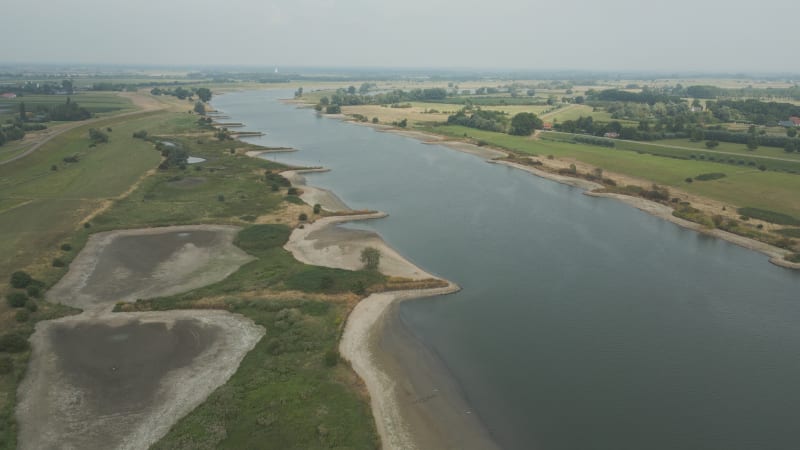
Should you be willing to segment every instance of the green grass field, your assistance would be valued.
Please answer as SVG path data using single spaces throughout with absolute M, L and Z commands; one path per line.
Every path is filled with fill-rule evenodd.
M 91 92 L 85 93 L 81 92 L 70 96 L 64 95 L 27 95 L 11 99 L 4 99 L 0 100 L 0 117 L 0 121 L 4 121 L 15 116 L 19 112 L 19 103 L 24 103 L 27 112 L 35 112 L 38 106 L 52 107 L 52 106 L 65 103 L 68 97 L 73 101 L 95 114 L 104 114 L 135 110 L 134 106 L 129 99 L 120 96 L 112 92 Z
M 748 206 L 761 208 L 800 217 L 800 175 L 771 171 L 761 171 L 751 166 L 741 166 L 724 163 L 666 157 L 632 151 L 545 140 L 535 140 L 463 127 L 443 126 L 429 130 L 456 137 L 467 136 L 503 148 L 544 157 L 548 155 L 564 158 L 573 158 L 606 170 L 649 180 L 659 184 L 676 187 L 691 193 L 706 196 L 740 207 Z M 686 178 L 713 172 L 726 173 L 726 178 L 699 183 L 685 183 Z

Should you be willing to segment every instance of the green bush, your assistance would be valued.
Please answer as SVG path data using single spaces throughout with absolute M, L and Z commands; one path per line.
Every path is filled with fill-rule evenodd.
M 60 247 L 62 251 L 71 251 L 72 249 L 72 248 L 71 244 L 67 243 L 63 244 Z
M 698 181 L 707 181 L 720 179 L 726 177 L 726 173 L 706 173 L 698 175 L 694 178 L 694 179 Z
M 31 312 L 36 312 L 38 309 L 38 304 L 33 300 L 32 299 L 28 299 L 25 304 L 25 308 Z
M 318 214 L 320 213 L 322 208 L 320 204 L 316 204 L 313 206 L 313 210 L 314 214 Z
M 27 273 L 23 271 L 15 271 L 11 276 L 10 280 L 12 287 L 17 288 L 24 288 L 28 286 L 32 281 L 32 277 Z
M 27 294 L 20 292 L 12 292 L 6 295 L 8 305 L 14 308 L 20 308 L 24 306 L 28 299 Z
M 17 333 L 8 333 L 0 336 L 0 351 L 11 353 L 17 353 L 25 351 L 29 349 L 30 345 L 27 339 L 23 336 Z
M 54 260 L 53 258 L 52 265 L 54 267 L 64 267 L 66 264 L 63 260 L 59 258 L 55 258 Z
M 26 289 L 26 291 L 27 295 L 31 297 L 38 298 L 41 296 L 41 290 L 39 286 L 33 285 L 29 285 Z
M 14 367 L 12 358 L 8 356 L 2 356 L 0 359 L 0 375 L 7 374 L 12 372 Z
M 329 349 L 324 356 L 324 362 L 327 367 L 333 367 L 337 365 L 340 359 L 338 351 L 335 349 Z
M 26 322 L 28 321 L 30 317 L 30 312 L 25 309 L 21 309 L 16 312 L 16 313 L 15 317 L 16 321 L 21 323 Z
M 308 220 L 308 217 L 306 213 L 300 213 L 298 217 L 298 218 L 300 221 L 304 221 Z

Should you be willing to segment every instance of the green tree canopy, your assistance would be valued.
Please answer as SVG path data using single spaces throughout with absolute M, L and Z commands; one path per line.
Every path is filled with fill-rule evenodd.
M 544 126 L 542 120 L 532 113 L 527 112 L 523 112 L 515 115 L 512 119 L 509 133 L 513 135 L 526 136 L 532 134 L 535 129 L 540 129 Z
M 196 94 L 198 97 L 202 102 L 207 102 L 211 100 L 212 95 L 211 91 L 207 88 L 200 88 L 196 90 Z

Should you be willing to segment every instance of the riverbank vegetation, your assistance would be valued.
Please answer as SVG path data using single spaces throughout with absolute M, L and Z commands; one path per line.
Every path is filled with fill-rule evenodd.
M 164 439 L 163 448 L 196 448 L 200 446 L 242 447 L 254 443 L 284 448 L 344 447 L 373 449 L 379 445 L 366 398 L 353 371 L 335 357 L 339 333 L 350 308 L 370 291 L 402 288 L 402 280 L 390 280 L 374 270 L 352 271 L 311 266 L 299 263 L 282 247 L 302 214 L 307 220 L 323 213 L 295 200 L 298 193 L 278 172 L 286 167 L 243 154 L 258 148 L 236 141 L 214 139 L 213 132 L 193 114 L 157 111 L 119 120 L 111 119 L 70 130 L 23 159 L 0 168 L 2 188 L 10 195 L 0 201 L 0 245 L 3 249 L 2 272 L 10 274 L 23 270 L 33 278 L 24 288 L 11 286 L 22 282 L 19 275 L 0 288 L 4 298 L 0 311 L 5 343 L 0 350 L 0 448 L 16 447 L 13 411 L 16 386 L 21 381 L 29 353 L 28 347 L 14 346 L 15 339 L 25 343 L 36 321 L 75 312 L 43 300 L 46 290 L 63 275 L 91 233 L 113 229 L 201 223 L 235 224 L 244 227 L 235 243 L 257 258 L 222 282 L 175 297 L 143 301 L 120 309 L 144 310 L 186 308 L 217 308 L 245 314 L 271 331 L 247 358 L 233 379 Z M 202 163 L 188 164 L 188 155 L 205 159 Z

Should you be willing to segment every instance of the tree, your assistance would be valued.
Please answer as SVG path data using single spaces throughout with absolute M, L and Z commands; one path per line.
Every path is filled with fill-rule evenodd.
M 26 103 L 22 102 L 19 105 L 19 117 L 21 122 L 25 122 L 27 120 L 27 116 L 25 104 Z
M 797 129 L 793 127 L 790 127 L 789 129 L 788 127 L 786 133 L 788 137 L 796 137 L 798 133 L 797 134 Z
M 341 112 L 341 107 L 338 105 L 334 104 L 332 105 L 328 105 L 325 109 L 326 114 L 340 114 Z
M 750 134 L 747 139 L 746 144 L 748 150 L 753 151 L 757 149 L 758 147 L 758 140 L 756 136 L 752 134 Z
M 352 86 L 352 85 L 347 88 L 347 93 L 350 95 L 354 95 L 356 94 L 356 90 L 355 86 Z
M 209 102 L 212 96 L 212 92 L 207 88 L 198 88 L 195 93 L 202 102 Z
M 711 149 L 716 148 L 719 144 L 719 142 L 715 140 L 710 140 L 705 142 L 705 146 L 709 149 Z
M 295 91 L 294 96 L 295 98 L 299 98 L 302 97 L 303 93 L 303 89 L 304 88 L 300 87 Z
M 65 92 L 69 95 L 72 95 L 74 92 L 74 88 L 72 80 L 63 80 L 62 83 L 62 87 Z
M 381 254 L 379 250 L 373 247 L 367 247 L 362 250 L 360 259 L 364 265 L 364 269 L 374 271 L 378 269 L 380 261 Z
M 531 135 L 535 129 L 541 129 L 543 126 L 543 122 L 534 113 L 524 112 L 515 115 L 512 119 L 509 133 L 513 135 L 524 136 Z
M 396 124 L 401 128 L 406 128 L 407 126 L 407 119 L 405 118 L 403 119 Z
M 201 102 L 199 101 L 195 103 L 194 107 L 194 111 L 199 114 L 203 116 L 206 114 L 206 110 L 205 105 Z

